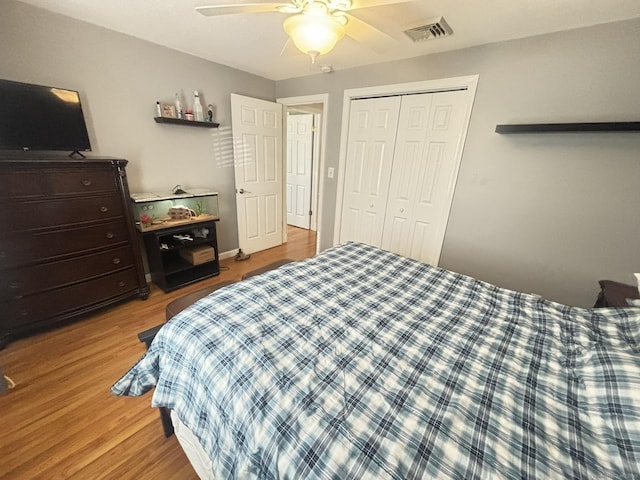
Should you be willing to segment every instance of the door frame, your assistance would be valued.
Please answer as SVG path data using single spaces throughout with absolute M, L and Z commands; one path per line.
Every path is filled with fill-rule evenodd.
M 306 116 L 310 119 L 311 127 L 309 133 L 311 141 L 308 152 L 309 168 L 304 176 L 308 179 L 309 185 L 307 193 L 308 197 L 304 200 L 309 200 L 309 205 L 304 216 L 306 217 L 307 227 L 299 227 L 315 231 L 314 224 L 315 207 L 313 203 L 317 189 L 317 153 L 315 149 L 317 145 L 317 135 L 315 135 L 315 125 L 317 122 L 317 115 L 313 113 L 304 112 L 304 108 L 293 108 L 284 112 L 284 121 L 286 122 L 287 132 L 289 131 L 289 122 L 302 115 Z M 290 163 L 288 138 L 285 134 L 286 145 L 284 151 L 284 161 L 286 165 L 285 192 L 287 192 L 288 177 L 291 167 Z M 283 200 L 288 203 L 290 200 L 288 197 Z M 287 218 L 287 224 L 289 225 L 289 218 Z M 290 215 L 287 210 L 287 217 Z M 311 210 L 312 214 L 308 214 Z
M 344 91 L 340 147 L 338 169 L 334 231 L 333 245 L 339 244 L 344 188 L 348 138 L 348 130 L 350 118 L 351 102 L 355 100 L 363 98 L 439 92 L 455 90 L 467 90 L 470 95 L 470 99 L 466 115 L 463 133 L 461 137 L 460 146 L 456 160 L 457 164 L 454 174 L 456 185 L 462 156 L 468 130 L 469 122 L 475 98 L 479 74 L 466 76 L 456 77 L 415 82 L 349 89 Z M 447 214 L 447 223 L 449 217 L 455 186 L 454 187 Z
M 313 194 L 312 205 L 316 205 L 317 212 L 314 209 L 314 215 L 317 220 L 316 239 L 316 253 L 320 253 L 320 243 L 322 223 L 322 199 L 324 195 L 324 169 L 325 163 L 326 141 L 329 95 L 327 93 L 294 97 L 285 97 L 276 99 L 276 103 L 282 103 L 285 109 L 283 113 L 283 119 L 286 119 L 286 113 L 289 107 L 293 107 L 314 104 L 322 104 L 322 110 L 319 141 L 319 149 L 320 153 L 316 157 L 317 161 L 313 162 L 318 166 L 314 170 L 314 176 L 317 180 L 312 180 L 312 188 Z M 286 199 L 283 203 L 283 228 L 284 242 L 287 242 L 286 205 Z M 283 145 L 286 145 L 286 128 L 283 128 Z M 283 175 L 286 175 L 286 161 L 283 161 Z M 314 154 L 318 152 L 314 148 Z M 286 196 L 286 191 L 282 194 Z M 286 190 L 286 186 L 282 188 Z

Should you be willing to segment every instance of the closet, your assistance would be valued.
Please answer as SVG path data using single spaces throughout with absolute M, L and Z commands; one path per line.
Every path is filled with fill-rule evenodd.
M 339 239 L 340 243 L 351 240 L 366 243 L 418 260 L 437 265 L 439 258 L 456 181 L 470 109 L 469 95 L 466 90 L 357 99 L 351 100 Z

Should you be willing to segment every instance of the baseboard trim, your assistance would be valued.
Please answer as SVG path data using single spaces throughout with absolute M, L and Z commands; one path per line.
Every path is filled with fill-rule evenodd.
M 221 260 L 234 257 L 236 256 L 239 250 L 240 249 L 235 249 L 233 250 L 219 253 L 219 260 Z

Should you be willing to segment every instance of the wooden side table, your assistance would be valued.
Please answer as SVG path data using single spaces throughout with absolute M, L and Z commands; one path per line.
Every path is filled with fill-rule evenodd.
M 598 295 L 594 308 L 611 307 L 626 307 L 630 306 L 627 301 L 628 298 L 635 299 L 640 298 L 640 294 L 636 286 L 624 284 L 619 282 L 608 280 L 600 280 L 599 283 L 601 290 Z

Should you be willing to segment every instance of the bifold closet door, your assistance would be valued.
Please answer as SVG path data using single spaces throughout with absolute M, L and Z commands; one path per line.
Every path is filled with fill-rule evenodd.
M 351 103 L 343 199 L 343 206 L 340 233 L 340 242 L 356 241 L 380 247 L 382 243 L 382 239 L 389 185 L 393 160 L 394 147 L 401 101 L 401 96 L 353 100 Z
M 434 265 L 438 264 L 454 190 L 462 145 L 462 135 L 466 116 L 467 94 L 466 90 L 403 96 L 399 118 L 383 233 L 382 248 L 421 261 Z

